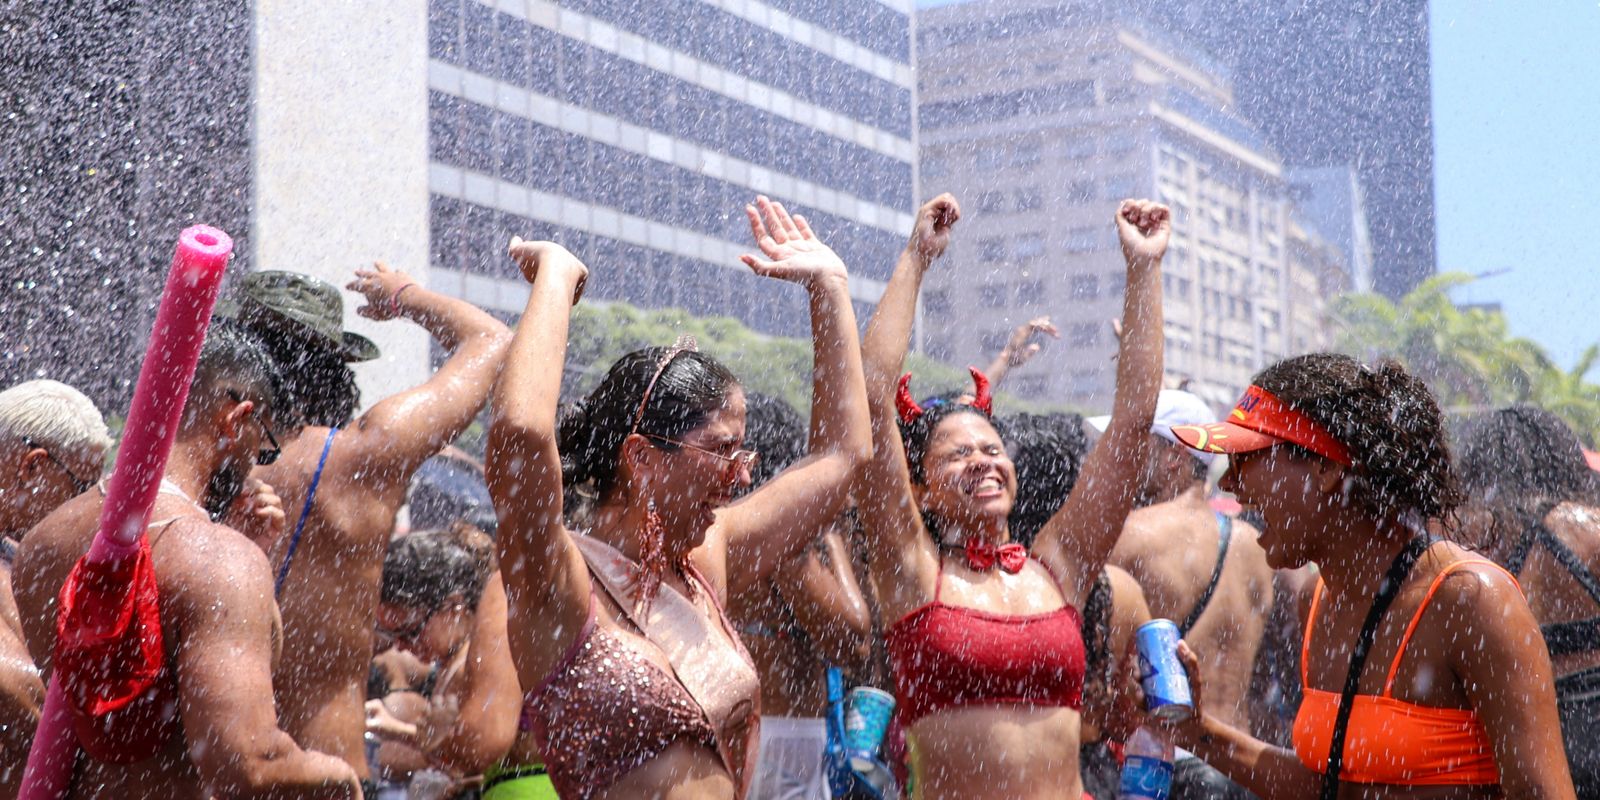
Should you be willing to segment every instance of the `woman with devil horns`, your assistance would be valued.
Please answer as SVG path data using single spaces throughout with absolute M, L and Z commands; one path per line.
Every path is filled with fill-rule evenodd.
M 557 424 L 557 408 L 571 305 L 588 272 L 572 254 L 555 243 L 512 241 L 511 254 L 533 286 L 494 395 L 486 474 L 500 520 L 498 539 L 508 601 L 509 645 L 526 698 L 522 718 L 539 752 L 512 752 L 513 761 L 542 764 L 562 798 L 743 798 L 758 738 L 759 690 L 756 672 L 722 609 L 728 594 L 750 588 L 803 548 L 838 514 L 870 443 L 860 355 L 845 266 L 805 222 L 764 197 L 745 209 L 762 256 L 743 256 L 754 273 L 803 285 L 809 295 L 815 350 L 812 424 L 808 455 L 752 492 L 730 503 L 737 486 L 749 485 L 756 454 L 744 448 L 745 395 L 727 368 L 688 345 L 640 350 L 618 359 L 596 389 Z M 562 516 L 563 481 L 591 486 L 599 496 L 585 532 L 569 530 Z
M 1128 276 L 1112 423 L 1083 466 L 1075 491 L 1037 536 L 1030 555 L 1011 541 L 1007 521 L 1016 491 L 1015 471 L 991 419 L 991 398 L 986 379 L 975 370 L 973 399 L 919 407 L 909 390 L 909 376 L 899 377 L 923 275 L 946 247 L 960 212 L 954 197 L 944 194 L 920 208 L 914 231 L 868 327 L 864 345 L 866 377 L 874 425 L 874 455 L 857 490 L 885 621 L 901 724 L 907 736 L 912 795 L 921 798 L 1060 798 L 1083 794 L 1077 761 L 1084 662 L 1079 611 L 1132 509 L 1134 481 L 1143 462 L 1162 374 L 1161 262 L 1170 234 L 1169 210 L 1153 202 L 1126 200 L 1115 215 Z

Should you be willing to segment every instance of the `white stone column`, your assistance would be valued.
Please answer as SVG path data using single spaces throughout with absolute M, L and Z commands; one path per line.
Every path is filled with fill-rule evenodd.
M 355 269 L 380 259 L 427 285 L 429 268 L 428 133 L 427 74 L 427 0 L 258 0 L 254 4 L 254 69 L 253 204 L 250 263 L 254 269 L 285 269 L 312 274 L 343 288 Z M 428 372 L 428 335 L 409 321 L 374 323 L 354 315 L 361 296 L 345 291 L 346 327 L 374 339 L 383 351 L 381 359 L 356 367 L 364 405 L 420 382 Z

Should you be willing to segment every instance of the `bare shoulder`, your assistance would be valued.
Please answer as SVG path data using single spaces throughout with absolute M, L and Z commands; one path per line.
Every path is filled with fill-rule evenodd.
M 1119 555 L 1144 556 L 1171 549 L 1174 533 L 1182 531 L 1185 525 L 1183 515 L 1167 504 L 1163 503 L 1133 510 L 1128 516 L 1114 551 Z
M 1501 567 L 1455 545 L 1449 545 L 1448 554 L 1433 572 L 1435 577 L 1446 569 L 1452 570 L 1437 585 L 1429 605 L 1452 611 L 1452 622 L 1475 630 L 1494 629 L 1523 618 L 1531 624 L 1533 619 L 1520 586 L 1514 577 Z
M 259 604 L 271 603 L 272 588 L 270 567 L 265 553 L 245 536 L 234 529 L 202 519 L 192 518 L 173 525 L 157 543 L 158 575 L 163 588 L 174 592 L 174 597 L 191 607 L 219 602 Z

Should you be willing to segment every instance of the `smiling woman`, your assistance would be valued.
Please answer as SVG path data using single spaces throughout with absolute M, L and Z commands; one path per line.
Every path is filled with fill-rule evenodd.
M 1198 661 L 1187 646 L 1180 646 L 1195 700 L 1196 716 L 1178 728 L 1179 743 L 1263 798 L 1338 797 L 1341 783 L 1359 786 L 1359 795 L 1401 798 L 1464 797 L 1574 797 L 1561 745 L 1551 669 L 1535 620 L 1513 577 L 1493 563 L 1428 531 L 1450 531 L 1463 496 L 1456 480 L 1439 408 L 1427 386 L 1390 360 L 1371 368 L 1342 355 L 1314 354 L 1281 361 L 1260 373 L 1226 423 L 1175 427 L 1173 433 L 1189 445 L 1231 456 L 1221 485 L 1263 516 L 1261 546 L 1276 569 L 1318 564 L 1320 578 L 1305 627 L 1302 655 L 1303 700 L 1293 727 L 1293 751 L 1269 746 L 1205 713 Z
M 761 255 L 743 258 L 755 273 L 800 284 L 809 294 L 814 343 L 813 418 L 807 456 L 735 502 L 736 490 L 749 485 L 757 454 L 744 449 L 745 394 L 729 370 L 687 342 L 635 351 L 616 361 L 598 388 L 555 422 L 571 304 L 580 293 L 588 269 L 559 244 L 512 241 L 511 254 L 533 286 L 496 393 L 487 460 L 487 479 L 501 520 L 499 541 L 509 603 L 510 649 L 526 693 L 523 730 L 509 762 L 512 775 L 541 760 L 562 797 L 736 798 L 744 796 L 759 731 L 758 678 L 722 607 L 729 593 L 758 585 L 830 523 L 848 497 L 848 483 L 870 447 L 859 349 L 845 266 L 803 220 L 763 197 L 745 210 Z M 578 530 L 569 530 L 563 512 L 563 489 L 582 486 L 593 493 L 596 506 Z

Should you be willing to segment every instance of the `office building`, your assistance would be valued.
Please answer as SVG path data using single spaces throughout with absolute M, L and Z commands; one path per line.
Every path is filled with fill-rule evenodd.
M 953 191 L 964 201 L 965 216 L 952 254 L 929 275 L 923 300 L 928 354 L 960 363 L 986 364 L 1015 326 L 1035 316 L 1050 314 L 1064 333 L 1007 385 L 1025 397 L 1070 401 L 1089 410 L 1106 410 L 1112 399 L 1116 342 L 1108 321 L 1120 316 L 1125 274 L 1112 218 L 1120 199 L 1156 197 L 1174 210 L 1174 233 L 1164 268 L 1167 383 L 1186 385 L 1219 408 L 1233 403 L 1258 368 L 1317 340 L 1321 319 L 1305 312 L 1324 291 L 1306 264 L 1329 255 L 1291 259 L 1291 205 L 1283 160 L 1250 121 L 1237 114 L 1226 67 L 1160 28 L 1087 5 L 1070 7 L 1023 0 L 989 0 L 927 10 L 919 19 L 920 141 L 924 192 Z
M 859 314 L 869 313 L 909 229 L 913 202 L 912 0 L 568 0 L 229 1 L 89 2 L 10 8 L 1 31 L 8 53 L 0 195 L 10 213 L 0 251 L 6 290 L 0 332 L 0 376 L 9 381 L 45 374 L 80 384 L 113 409 L 126 399 L 177 232 L 200 220 L 229 230 L 237 242 L 235 269 L 292 269 L 344 284 L 354 269 L 380 259 L 431 286 L 509 315 L 520 311 L 527 291 L 503 252 L 510 235 L 560 240 L 592 267 L 587 297 L 732 316 L 764 333 L 806 335 L 804 294 L 794 286 L 754 277 L 736 258 L 753 247 L 741 207 L 762 192 L 801 210 L 851 267 Z M 414 325 L 372 323 L 346 314 L 351 327 L 378 340 L 385 356 L 357 370 L 369 398 L 419 381 L 430 357 L 427 336 Z

